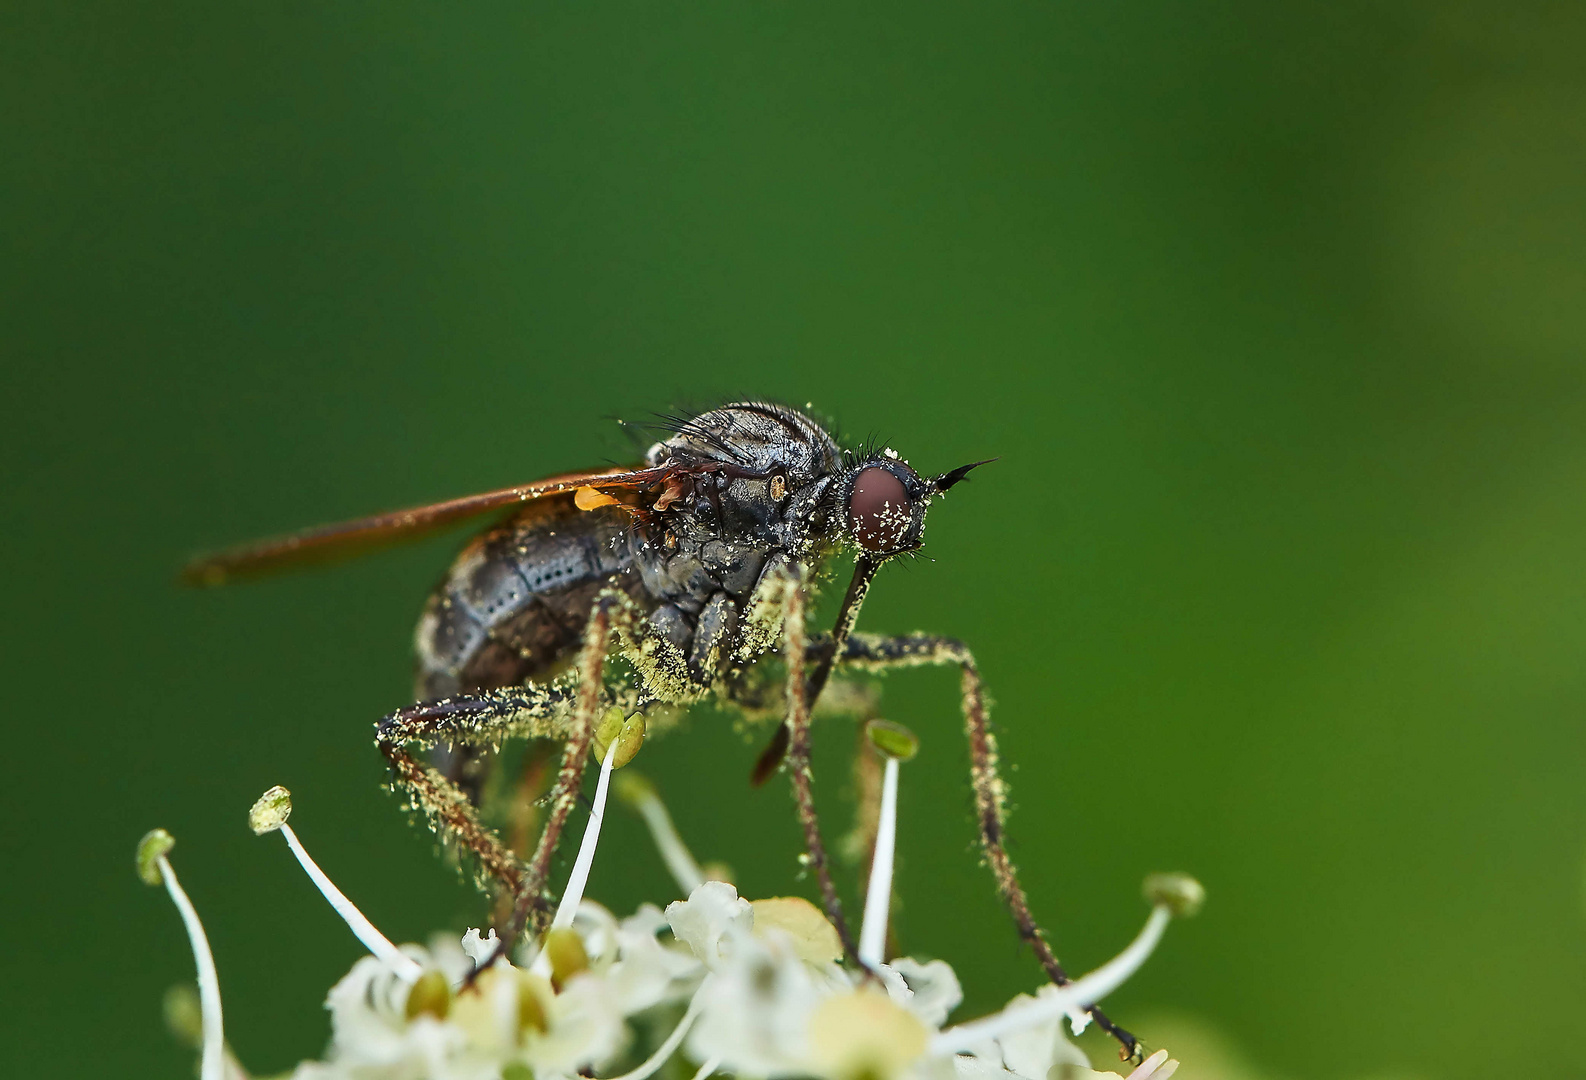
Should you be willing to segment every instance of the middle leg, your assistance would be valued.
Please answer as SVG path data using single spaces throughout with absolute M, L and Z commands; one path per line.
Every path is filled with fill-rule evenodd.
M 411 807 L 423 813 L 437 833 L 475 856 L 484 875 L 495 878 L 514 899 L 511 916 L 496 955 L 503 953 L 527 927 L 541 928 L 551 912 L 545 886 L 563 828 L 577 800 L 602 700 L 605 659 L 612 645 L 613 621 L 623 613 L 620 598 L 604 593 L 594 602 L 579 657 L 576 689 L 529 685 L 417 704 L 392 714 L 378 724 L 377 742 L 393 768 L 397 786 L 408 793 Z M 479 818 L 465 791 L 409 752 L 410 743 L 425 747 L 447 742 L 468 746 L 490 746 L 516 734 L 562 741 L 563 751 L 539 840 L 530 861 L 523 864 Z
M 836 929 L 848 959 L 862 969 L 866 966 L 858 959 L 857 946 L 848 928 L 834 883 L 813 800 L 810 760 L 810 727 L 811 703 L 807 692 L 806 658 L 809 652 L 805 624 L 805 590 L 802 574 L 789 574 L 783 607 L 783 631 L 787 672 L 787 717 L 784 727 L 787 733 L 786 767 L 793 787 L 798 816 L 804 835 L 808 864 L 816 875 L 828 919 Z

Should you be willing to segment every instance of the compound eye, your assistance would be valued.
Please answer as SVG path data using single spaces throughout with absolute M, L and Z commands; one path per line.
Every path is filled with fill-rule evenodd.
M 889 470 L 881 467 L 870 467 L 861 471 L 855 479 L 850 505 L 850 512 L 854 536 L 861 547 L 870 552 L 885 552 L 901 546 L 911 526 L 911 504 L 902 482 Z

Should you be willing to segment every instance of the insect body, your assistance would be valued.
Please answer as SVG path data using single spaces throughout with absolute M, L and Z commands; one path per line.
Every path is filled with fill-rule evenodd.
M 631 601 L 642 621 L 634 637 L 649 647 L 647 696 L 676 701 L 703 693 L 729 665 L 746 660 L 744 646 L 752 636 L 743 619 L 758 588 L 792 559 L 810 559 L 834 546 L 833 488 L 845 464 L 840 450 L 825 432 L 800 413 L 774 406 L 738 405 L 704 414 L 649 451 L 644 471 L 655 475 L 646 497 L 586 496 L 581 511 L 574 493 L 538 502 L 470 544 L 429 602 L 416 634 L 421 700 L 484 687 L 509 686 L 542 676 L 577 652 L 596 594 L 613 587 Z
M 550 909 L 544 888 L 556 842 L 577 797 L 597 718 L 612 702 L 631 710 L 711 699 L 740 706 L 763 657 L 778 653 L 786 670 L 785 721 L 764 763 L 774 767 L 785 751 L 809 854 L 830 917 L 856 963 L 815 817 L 808 760 L 809 712 L 835 667 L 873 671 L 925 664 L 953 664 L 963 671 L 965 722 L 982 844 L 1004 899 L 1052 979 L 1068 981 L 1032 918 L 1001 839 L 1005 796 L 975 661 L 960 641 L 928 635 L 882 637 L 852 632 L 870 582 L 883 562 L 921 546 L 927 508 L 979 463 L 925 478 L 893 452 L 845 452 L 815 420 L 784 406 L 746 401 L 676 422 L 636 469 L 580 474 L 328 527 L 198 560 L 187 569 L 190 580 L 211 585 L 236 574 L 312 560 L 409 536 L 483 512 L 516 506 L 514 513 L 469 543 L 429 599 L 416 631 L 417 702 L 378 721 L 377 739 L 398 784 L 443 836 L 474 853 L 482 870 L 518 898 L 502 949 L 528 925 L 540 926 Z M 526 865 L 478 820 L 464 777 L 468 760 L 515 734 L 560 740 L 565 748 L 539 843 Z M 855 569 L 831 632 L 806 634 L 804 616 L 812 583 L 828 558 L 845 549 L 855 553 Z M 634 678 L 614 683 L 607 666 L 614 655 L 627 660 Z M 413 756 L 413 749 L 439 750 L 448 767 L 439 771 Z M 1097 1021 L 1133 1052 L 1135 1041 L 1093 1009 Z

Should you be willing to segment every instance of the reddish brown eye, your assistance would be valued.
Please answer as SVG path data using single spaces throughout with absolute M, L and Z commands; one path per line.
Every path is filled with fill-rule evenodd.
M 855 539 L 864 549 L 874 552 L 888 551 L 901 545 L 911 525 L 911 506 L 903 484 L 890 470 L 872 466 L 861 471 L 855 479 L 850 505 L 850 511 Z

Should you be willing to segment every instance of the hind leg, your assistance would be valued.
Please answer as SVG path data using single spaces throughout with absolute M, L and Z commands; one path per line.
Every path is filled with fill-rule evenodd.
M 930 635 L 881 636 L 855 633 L 845 642 L 838 663 L 844 667 L 875 671 L 917 666 L 959 666 L 961 673 L 962 710 L 969 744 L 971 772 L 982 849 L 1004 903 L 1012 915 L 1021 937 L 1028 942 L 1051 980 L 1060 986 L 1070 981 L 1029 910 L 1028 900 L 1004 844 L 1007 786 L 999 773 L 997 741 L 989 726 L 984 692 L 974 657 L 960 640 Z M 1114 1024 L 1099 1008 L 1087 1010 L 1096 1024 L 1119 1042 L 1124 1056 L 1130 1060 L 1140 1057 L 1139 1042 L 1132 1034 Z
M 611 644 L 611 634 L 616 601 L 603 595 L 595 602 L 586 631 L 579 661 L 579 680 L 562 758 L 549 798 L 547 816 L 525 878 L 517 893 L 517 901 L 497 954 L 503 953 L 530 924 L 536 933 L 542 931 L 552 912 L 544 894 L 552 858 L 569 815 L 577 801 L 599 716 L 602 699 L 604 667 Z
M 515 897 L 524 885 L 524 865 L 479 818 L 477 807 L 467 790 L 450 780 L 443 772 L 421 759 L 423 750 L 449 745 L 465 749 L 491 747 L 512 736 L 559 739 L 566 738 L 572 694 L 560 689 L 525 686 L 417 703 L 390 714 L 376 723 L 376 743 L 392 768 L 394 787 L 407 797 L 408 806 L 421 814 L 443 842 L 475 857 L 482 886 L 491 879 Z
M 572 808 L 576 804 L 602 700 L 604 667 L 612 642 L 613 622 L 624 614 L 618 598 L 604 593 L 593 606 L 578 663 L 579 681 L 574 689 L 523 686 L 417 704 L 396 712 L 378 723 L 377 741 L 392 767 L 398 786 L 408 794 L 412 807 L 423 813 L 438 834 L 475 855 L 484 874 L 496 879 L 515 898 L 510 921 L 498 952 L 503 951 L 531 924 L 538 928 L 550 911 L 545 889 L 551 861 Z M 408 747 L 428 748 L 442 742 L 471 746 L 492 746 L 513 735 L 557 739 L 564 747 L 538 842 L 527 864 L 520 861 L 480 819 L 467 794 L 438 771 L 415 758 Z

